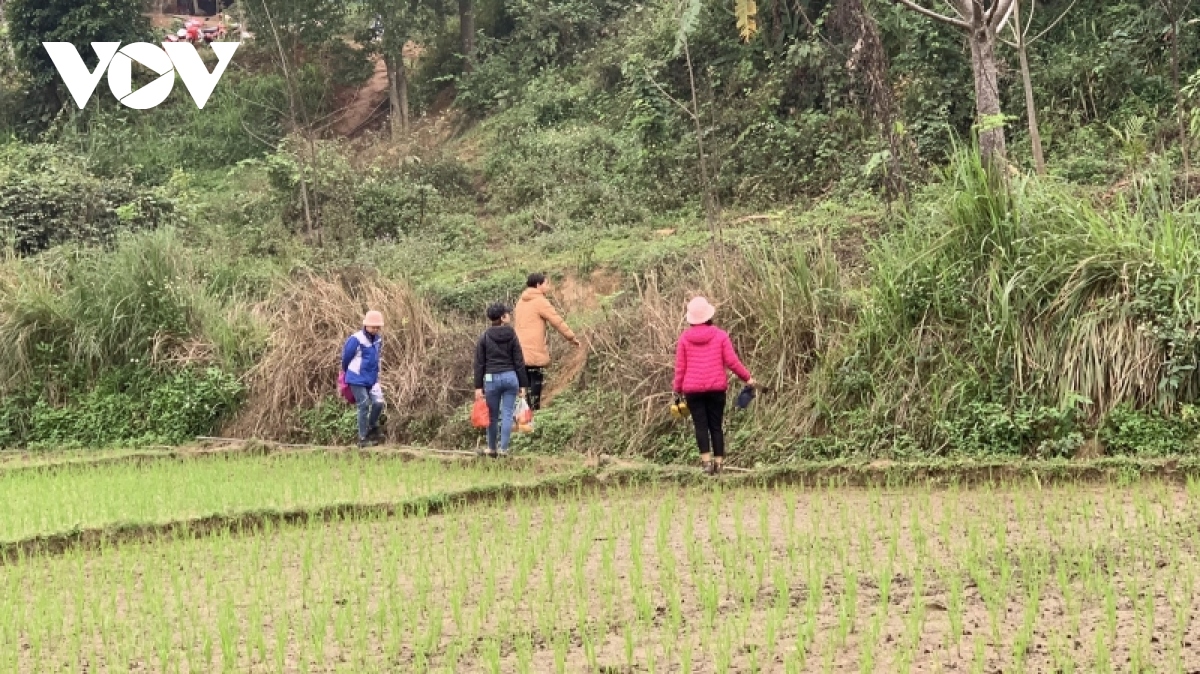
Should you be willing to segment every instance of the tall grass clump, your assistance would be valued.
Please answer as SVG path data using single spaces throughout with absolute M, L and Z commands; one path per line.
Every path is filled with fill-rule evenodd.
M 183 246 L 174 233 L 166 230 L 125 238 L 111 251 L 62 247 L 35 258 L 6 262 L 0 292 L 0 361 L 11 385 L 24 384 L 48 371 L 72 370 L 83 384 L 93 381 L 105 369 L 137 363 L 151 364 L 200 360 L 234 367 L 247 364 L 255 357 L 256 327 L 249 312 L 235 302 L 221 303 L 209 297 L 202 282 L 202 267 L 213 263 Z
M 912 214 L 906 227 L 883 240 L 873 255 L 868 301 L 854 332 L 855 349 L 845 357 L 845 370 L 858 375 L 844 380 L 834 406 L 868 409 L 872 417 L 900 425 L 928 446 L 964 450 L 1068 452 L 1073 442 L 1067 435 L 1094 424 L 1121 403 L 1170 414 L 1200 394 L 1197 366 L 1200 328 L 1200 249 L 1195 208 L 1171 206 L 1150 183 L 1131 200 L 1121 199 L 1101 212 L 1090 200 L 1057 183 L 1019 176 L 1000 183 L 983 169 L 976 154 L 958 155 L 925 207 Z
M 204 257 L 184 246 L 172 230 L 159 231 L 121 237 L 112 250 L 64 245 L 32 258 L 5 260 L 0 267 L 0 393 L 10 401 L 21 400 L 34 406 L 21 405 L 27 414 L 66 406 L 70 417 L 70 403 L 80 401 L 96 384 L 143 399 L 160 381 L 177 380 L 184 371 L 197 371 L 201 379 L 212 383 L 233 375 L 255 360 L 263 345 L 263 335 L 248 308 L 234 297 L 216 298 L 208 292 L 204 270 L 222 264 L 211 252 Z M 223 382 L 212 389 L 224 398 L 231 390 Z M 178 387 L 193 388 L 186 377 L 177 382 Z M 25 428 L 38 427 L 38 422 L 26 420 Z M 86 441 L 104 441 L 90 436 Z
M 741 357 L 764 389 L 750 412 L 730 414 L 728 434 L 740 453 L 760 459 L 777 459 L 791 452 L 796 439 L 814 432 L 823 377 L 820 371 L 825 354 L 846 338 L 855 313 L 851 291 L 827 241 L 820 240 L 777 247 L 759 240 L 728 248 L 688 270 L 654 272 L 635 278 L 635 291 L 590 332 L 594 364 L 588 382 L 592 408 L 578 436 L 582 443 L 599 436 L 608 444 L 663 460 L 679 459 L 691 450 L 690 424 L 672 423 L 665 410 L 670 401 L 675 347 L 680 332 L 685 329 L 684 307 L 691 295 L 704 294 L 718 306 L 717 324 L 729 332 Z M 733 385 L 730 398 L 740 389 Z

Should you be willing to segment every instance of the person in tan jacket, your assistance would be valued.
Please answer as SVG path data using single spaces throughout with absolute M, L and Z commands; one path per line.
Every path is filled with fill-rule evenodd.
M 527 285 L 515 307 L 513 322 L 524 356 L 529 378 L 528 400 L 531 410 L 540 410 L 540 401 L 544 378 L 544 368 L 550 364 L 551 360 L 546 338 L 546 326 L 547 322 L 576 347 L 580 346 L 579 340 L 545 296 L 551 286 L 545 275 L 539 272 L 528 275 Z

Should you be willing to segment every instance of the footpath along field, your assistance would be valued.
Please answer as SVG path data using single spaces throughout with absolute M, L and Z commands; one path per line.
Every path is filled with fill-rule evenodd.
M 131 463 L 6 468 L 0 475 L 0 497 L 6 504 L 4 539 L 57 532 L 84 516 L 95 525 L 146 518 L 158 522 L 224 509 L 303 507 L 356 499 L 372 502 L 476 491 L 477 499 L 444 499 L 437 509 L 396 518 L 394 510 L 366 508 L 292 522 L 267 518 L 248 531 L 230 520 L 219 526 L 23 552 L 0 567 L 0 671 L 177 672 L 801 672 L 1196 671 L 1200 666 L 1197 535 L 1199 485 L 1191 480 L 985 484 L 975 487 L 890 486 L 865 488 L 768 484 L 754 477 L 707 480 L 677 472 L 639 468 L 584 473 L 567 461 L 536 471 L 537 458 L 505 467 L 490 461 L 434 461 L 318 453 L 294 456 L 230 456 Z

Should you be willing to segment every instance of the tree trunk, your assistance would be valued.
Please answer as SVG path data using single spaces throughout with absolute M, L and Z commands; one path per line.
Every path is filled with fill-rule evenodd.
M 1016 34 L 1022 81 L 1024 90 L 1028 124 L 1034 161 L 1036 170 L 1039 175 L 1045 175 L 1045 163 L 1039 128 L 1027 54 L 1027 47 L 1021 22 L 1019 10 L 1020 0 L 1016 1 L 1014 8 L 1015 36 Z
M 1177 121 L 1181 140 L 1180 145 L 1182 153 L 1184 180 L 1184 198 L 1187 199 L 1190 182 L 1190 172 L 1189 135 L 1188 120 L 1185 113 L 1185 104 L 1182 92 L 1180 68 L 1179 39 L 1179 10 L 1169 2 L 1164 2 L 1164 6 L 1170 13 L 1172 36 L 1172 73 L 1173 87 L 1175 91 Z
M 971 50 L 971 61 L 976 97 L 977 122 L 980 126 L 979 139 L 980 151 L 985 163 L 1002 163 L 1006 154 L 1005 135 L 1001 115 L 998 80 L 998 71 L 995 50 L 997 38 L 994 30 L 983 22 L 972 30 L 968 38 Z
M 714 243 L 720 243 L 720 231 L 718 222 L 720 206 L 709 180 L 707 161 L 703 143 L 703 129 L 699 115 L 698 100 L 688 38 L 684 36 L 682 45 L 688 72 L 692 107 L 692 115 L 696 136 L 703 195 L 703 204 L 707 222 L 714 235 Z
M 16 62 L 16 57 L 15 48 L 11 39 L 6 39 L 2 41 L 6 47 L 10 61 L 14 63 Z M 0 26 L 5 26 L 7 25 L 5 17 L 6 13 L 5 8 L 6 0 L 0 0 Z
M 397 60 L 397 73 L 396 77 L 398 92 L 398 101 L 400 110 L 402 129 L 405 136 L 409 134 L 410 129 L 409 116 L 408 91 L 407 69 L 404 61 L 403 54 Z
M 399 140 L 404 132 L 401 110 L 401 102 L 399 92 L 399 75 L 397 71 L 395 56 L 385 54 L 384 61 L 386 66 L 388 81 L 388 91 L 390 108 L 389 123 L 393 141 Z
M 460 24 L 461 47 L 463 55 L 463 73 L 470 73 L 473 69 L 475 28 L 473 0 L 458 0 Z

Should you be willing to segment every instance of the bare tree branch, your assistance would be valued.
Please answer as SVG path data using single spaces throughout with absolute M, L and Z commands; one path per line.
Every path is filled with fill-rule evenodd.
M 954 14 L 958 16 L 961 20 L 966 21 L 967 17 L 963 12 L 963 8 L 952 0 L 943 0 L 947 6 L 951 9 Z
M 1055 27 L 1056 27 L 1073 7 L 1076 4 L 1077 0 L 1071 0 L 1071 2 L 1055 20 L 1051 24 L 1032 39 L 1025 42 L 1027 45 L 1034 43 Z M 1032 24 L 1032 18 L 1031 16 L 1030 24 Z
M 1012 0 L 993 0 L 990 6 L 985 7 L 982 0 L 975 0 L 976 4 L 983 13 L 984 20 L 990 24 L 998 18 L 1004 19 L 1006 13 L 1011 10 Z M 996 24 L 996 29 L 999 29 L 1000 25 Z
M 990 23 L 997 17 L 993 25 L 996 32 L 999 32 L 1012 15 L 1016 0 L 998 0 L 989 11 L 986 20 Z
M 652 85 L 664 96 L 670 101 L 680 107 L 693 121 L 697 120 L 696 114 L 684 104 L 667 92 L 656 80 L 650 72 L 648 68 L 645 68 L 645 74 Z
M 934 11 L 921 6 L 917 4 L 912 0 L 892 0 L 892 1 L 920 14 L 963 30 L 971 30 L 970 24 L 963 20 L 945 16 Z

